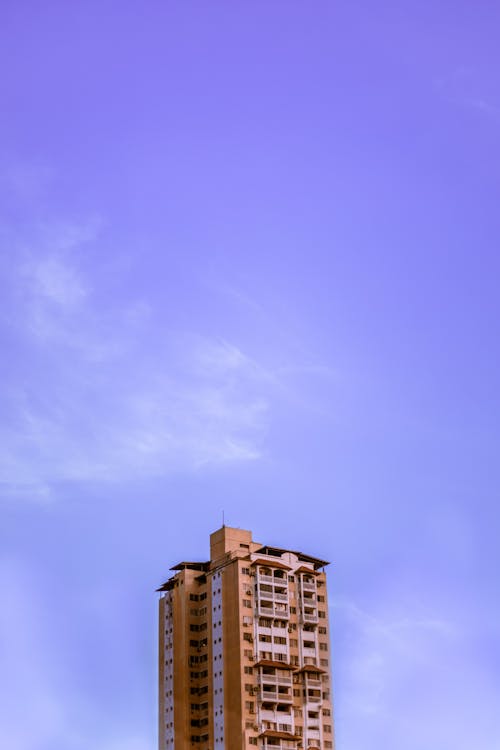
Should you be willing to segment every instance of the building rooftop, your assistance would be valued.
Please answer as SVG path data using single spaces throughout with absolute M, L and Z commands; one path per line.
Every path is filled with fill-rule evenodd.
M 329 562 L 318 558 L 307 555 L 299 551 L 292 550 L 268 546 L 264 546 L 255 551 L 258 554 L 262 554 L 279 557 L 286 553 L 290 553 L 296 555 L 299 561 L 312 563 L 315 568 L 322 567 L 329 565 Z
M 206 562 L 197 562 L 183 561 L 171 567 L 170 570 L 178 571 L 186 569 L 205 572 L 209 570 L 210 565 L 210 561 Z

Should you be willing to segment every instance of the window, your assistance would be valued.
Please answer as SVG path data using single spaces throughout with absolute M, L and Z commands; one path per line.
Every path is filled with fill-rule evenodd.
M 252 604 L 251 605 L 251 600 L 245 599 L 243 599 L 243 606 L 247 608 L 251 608 Z
M 320 666 L 323 667 L 328 667 L 328 659 L 326 659 L 322 658 L 321 660 L 320 658 Z
M 244 666 L 244 673 L 249 675 L 253 674 L 253 668 L 250 666 Z
M 325 596 L 323 595 L 318 595 L 317 599 L 319 603 L 320 602 L 325 602 Z
M 298 647 L 298 640 L 294 638 L 290 638 L 290 646 L 291 648 L 295 648 Z
M 328 651 L 328 647 L 327 643 L 320 643 L 319 645 L 320 651 Z
M 290 606 L 290 614 L 296 614 L 296 607 L 292 606 Z
M 326 618 L 326 612 L 321 610 L 319 610 L 318 613 L 319 618 L 324 619 Z
M 323 635 L 327 633 L 327 631 L 326 627 L 322 626 L 318 626 L 318 633 Z
M 245 709 L 250 713 L 254 713 L 254 709 L 255 705 L 253 701 L 245 701 Z
M 331 733 L 331 725 L 323 725 L 323 729 L 325 733 Z
M 244 567 L 241 569 L 241 573 L 244 575 L 250 575 L 250 569 L 248 567 Z

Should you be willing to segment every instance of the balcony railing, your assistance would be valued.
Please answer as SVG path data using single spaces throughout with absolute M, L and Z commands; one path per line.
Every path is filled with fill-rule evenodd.
M 308 674 L 307 677 L 307 685 L 311 687 L 320 687 L 322 683 L 321 684 L 321 680 L 316 677 L 312 677 L 312 676 Z
M 277 702 L 278 693 L 277 692 L 265 691 L 261 690 L 260 693 L 260 699 L 265 702 Z
M 270 617 L 280 619 L 289 619 L 288 608 L 287 606 L 280 607 L 272 606 L 272 602 L 268 602 L 258 601 L 257 612 L 258 616 L 266 617 Z
M 276 593 L 275 591 L 274 595 L 274 599 L 279 601 L 283 601 L 287 602 L 288 600 L 288 594 Z
M 302 603 L 304 607 L 315 607 L 317 603 L 316 595 L 312 594 L 310 595 L 312 596 L 303 596 L 302 599 Z
M 277 689 L 272 691 L 268 690 L 263 690 L 261 684 L 259 694 L 260 700 L 264 702 L 285 703 L 293 703 L 293 697 L 291 691 L 286 693 L 281 692 Z
M 261 582 L 270 583 L 274 583 L 274 577 L 258 573 L 258 581 Z
M 303 613 L 302 615 L 303 619 L 305 622 L 316 623 L 318 622 L 318 618 L 317 614 L 309 614 Z
M 302 581 L 301 586 L 301 588 L 305 591 L 316 591 L 316 584 L 313 582 L 308 582 Z

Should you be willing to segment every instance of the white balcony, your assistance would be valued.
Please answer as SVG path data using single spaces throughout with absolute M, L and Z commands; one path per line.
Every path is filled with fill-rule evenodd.
M 277 703 L 278 693 L 277 691 L 271 692 L 273 691 L 263 690 L 261 688 L 260 695 L 260 700 L 264 702 L 270 702 Z
M 283 703 L 293 703 L 293 696 L 291 690 L 284 692 L 280 692 L 278 686 L 275 684 L 266 683 L 265 687 L 272 687 L 272 690 L 264 689 L 264 685 L 261 684 L 259 694 L 260 700 L 264 702 Z
M 282 604 L 274 607 L 272 602 L 264 601 L 259 601 L 257 607 L 257 615 L 266 618 L 289 619 L 288 607 Z
M 304 621 L 305 622 L 314 623 L 318 623 L 318 618 L 317 613 L 311 614 L 302 613 L 302 617 Z
M 316 590 L 316 584 L 313 582 L 308 582 L 302 581 L 301 586 L 302 590 L 307 591 L 311 591 L 315 592 Z
M 264 575 L 259 573 L 257 578 L 258 582 L 269 583 L 273 584 L 274 580 L 273 576 Z
M 315 594 L 308 595 L 304 594 L 302 597 L 302 602 L 305 607 L 309 607 L 316 606 L 317 602 L 317 599 Z
M 288 602 L 288 594 L 276 593 L 275 591 L 274 596 L 274 600 Z
M 313 677 L 308 674 L 307 677 L 307 685 L 311 687 L 317 688 L 321 687 L 322 684 L 321 679 L 317 678 L 318 677 Z
M 321 739 L 319 727 L 315 726 L 317 727 L 308 727 L 307 730 L 307 736 L 308 740 L 317 740 Z

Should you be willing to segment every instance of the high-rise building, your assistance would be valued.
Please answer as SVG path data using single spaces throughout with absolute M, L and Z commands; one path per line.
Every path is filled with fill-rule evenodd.
M 329 669 L 331 665 L 325 568 L 327 562 L 297 551 L 263 545 L 253 541 L 251 532 L 224 526 L 210 535 L 210 560 L 203 562 L 180 562 L 170 569 L 175 572 L 159 589 L 159 750 L 253 750 L 308 750 L 312 748 L 330 749 L 334 747 L 333 720 Z

